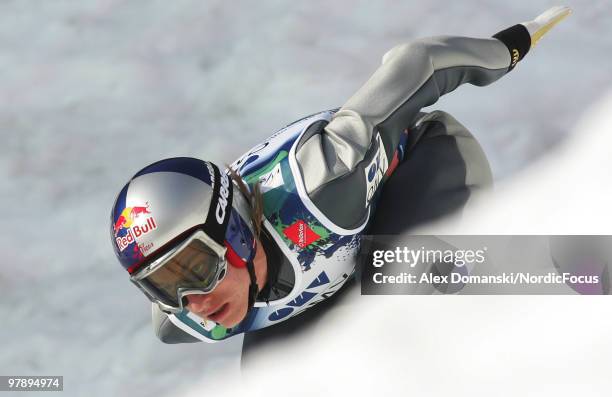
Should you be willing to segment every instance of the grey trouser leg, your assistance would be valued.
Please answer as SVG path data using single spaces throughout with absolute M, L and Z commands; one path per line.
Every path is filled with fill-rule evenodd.
M 385 183 L 368 234 L 400 234 L 419 224 L 436 219 L 463 208 L 472 193 L 492 186 L 492 175 L 488 161 L 478 142 L 468 130 L 449 114 L 442 111 L 435 111 L 421 117 L 413 128 L 409 129 L 407 150 L 404 160 Z

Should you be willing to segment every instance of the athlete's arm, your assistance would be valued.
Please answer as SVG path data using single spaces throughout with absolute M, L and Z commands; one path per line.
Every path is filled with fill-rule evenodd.
M 167 344 L 188 343 L 201 342 L 200 340 L 186 333 L 171 322 L 168 314 L 160 310 L 157 304 L 152 303 L 152 324 L 154 332 L 160 341 Z
M 513 69 L 542 35 L 569 13 L 569 8 L 557 7 L 544 13 L 533 21 L 515 25 L 498 33 L 491 38 L 478 38 L 443 36 L 423 39 L 396 46 L 384 55 L 382 64 L 365 84 L 353 95 L 335 115 L 331 122 L 317 133 L 305 134 L 296 152 L 297 161 L 300 166 L 306 190 L 313 201 L 328 216 L 348 228 L 360 218 L 349 215 L 361 213 L 368 196 L 365 167 L 371 164 L 373 152 L 378 150 L 377 133 L 380 134 L 384 151 L 389 161 L 399 142 L 401 134 L 423 107 L 433 104 L 443 95 L 452 91 L 464 83 L 482 86 L 492 83 Z M 351 192 L 351 197 L 343 196 L 342 205 L 329 204 L 342 192 Z

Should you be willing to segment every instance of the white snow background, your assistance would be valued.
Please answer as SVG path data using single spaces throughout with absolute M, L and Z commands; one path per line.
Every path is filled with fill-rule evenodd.
M 131 175 L 145 165 L 163 157 L 189 155 L 227 163 L 286 124 L 306 114 L 341 105 L 379 65 L 381 56 L 392 46 L 419 37 L 442 34 L 485 37 L 511 25 L 534 17 L 556 1 L 414 1 L 204 2 L 186 1 L 0 1 L 0 219 L 2 223 L 0 278 L 0 375 L 64 375 L 65 396 L 205 395 L 207 382 L 222 373 L 238 376 L 240 338 L 220 344 L 164 345 L 155 338 L 150 326 L 149 303 L 132 285 L 113 255 L 109 239 L 109 211 L 116 194 Z M 567 1 L 575 13 L 543 38 L 541 43 L 510 75 L 486 88 L 463 86 L 431 107 L 450 112 L 480 139 L 499 181 L 530 173 L 530 165 L 573 133 L 579 135 L 594 124 L 578 123 L 585 110 L 598 103 L 611 86 L 612 4 L 608 1 Z M 515 332 L 513 318 L 528 328 L 529 322 L 538 320 L 538 332 L 553 334 L 571 347 L 554 352 L 532 343 L 529 351 L 504 350 L 496 369 L 511 371 L 525 362 L 551 363 L 556 375 L 575 364 L 598 375 L 610 374 L 600 361 L 583 359 L 585 346 L 610 355 L 608 301 L 569 297 L 571 304 L 533 307 L 532 298 L 472 297 L 442 302 L 425 297 L 411 302 L 403 299 L 420 328 L 408 335 L 391 334 L 403 354 L 427 348 L 429 352 L 453 352 L 454 338 L 444 338 L 436 319 L 478 309 L 487 317 L 474 318 L 495 332 L 471 340 L 495 356 L 496 344 L 511 338 L 518 344 L 530 338 L 527 332 Z M 583 331 L 579 338 L 597 337 L 597 344 L 572 344 L 575 329 L 554 321 L 540 321 L 556 314 L 588 325 L 593 334 Z M 464 382 L 495 378 L 479 354 L 466 363 L 480 370 L 459 372 Z M 429 370 L 412 362 L 385 390 L 392 391 L 395 380 L 421 376 Z M 344 365 L 368 367 L 367 355 L 348 354 Z M 506 309 L 515 303 L 523 308 L 511 314 L 494 310 L 500 301 Z M 542 377 L 523 377 L 524 384 L 542 385 Z M 442 375 L 437 381 L 429 395 L 435 395 L 445 381 Z M 389 348 L 381 357 L 397 360 L 397 352 Z M 435 342 L 427 331 L 427 320 L 438 333 Z M 325 360 L 324 340 L 314 355 Z M 599 195 L 601 186 L 591 184 L 592 195 Z M 566 181 L 570 191 L 575 180 Z

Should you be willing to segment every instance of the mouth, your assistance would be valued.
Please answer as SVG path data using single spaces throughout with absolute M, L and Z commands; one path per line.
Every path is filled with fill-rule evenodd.
M 228 312 L 229 310 L 229 305 L 230 304 L 226 303 L 213 312 L 205 316 L 208 319 L 217 323 L 219 323 Z

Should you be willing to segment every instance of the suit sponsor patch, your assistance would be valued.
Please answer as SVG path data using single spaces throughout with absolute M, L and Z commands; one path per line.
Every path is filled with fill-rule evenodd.
M 366 195 L 365 206 L 368 206 L 382 179 L 383 179 L 385 173 L 389 166 L 388 161 L 382 140 L 378 132 L 376 137 L 377 145 L 377 149 L 371 162 L 365 167 L 366 187 Z

